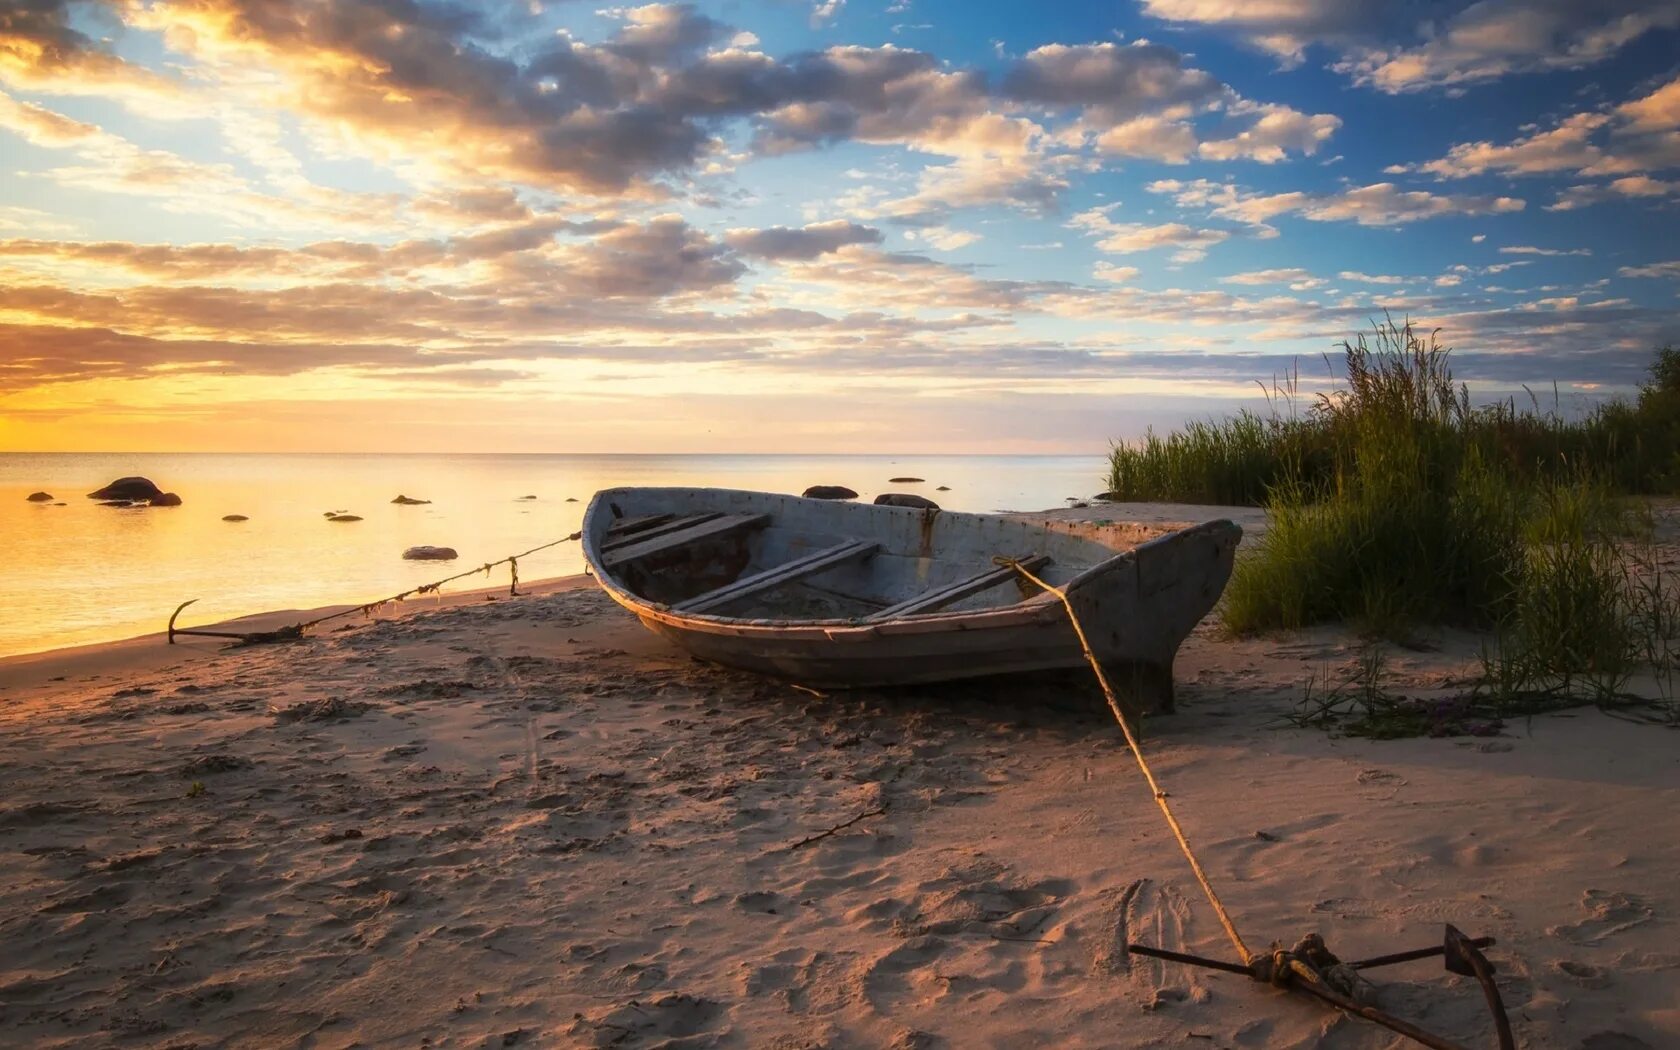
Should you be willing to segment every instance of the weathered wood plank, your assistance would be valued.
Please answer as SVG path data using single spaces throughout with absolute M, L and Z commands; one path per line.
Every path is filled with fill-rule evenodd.
M 672 607 L 674 612 L 694 614 L 704 613 L 730 603 L 821 572 L 841 564 L 873 555 L 881 545 L 872 541 L 853 541 L 814 552 L 796 560 L 738 580 L 721 588 L 702 594 Z
M 938 589 L 923 593 L 863 618 L 863 622 L 874 622 L 934 611 L 1013 580 L 1020 578 L 1013 568 L 1005 566 L 988 570 Z M 1029 571 L 1036 572 L 1052 560 L 1046 556 L 1030 555 L 1017 560 Z
M 656 526 L 672 519 L 676 516 L 670 512 L 617 519 L 608 529 L 607 536 L 615 538 L 626 536 Z
M 602 552 L 600 558 L 602 566 L 609 570 L 657 554 L 708 540 L 721 538 L 752 529 L 764 527 L 771 520 L 769 514 L 735 514 L 713 518 L 678 532 L 636 542 L 610 552 Z
M 667 516 L 667 520 L 651 523 L 623 536 L 615 534 L 601 548 L 604 554 L 624 548 L 634 543 L 666 536 L 724 516 L 719 513 L 703 513 L 683 516 Z

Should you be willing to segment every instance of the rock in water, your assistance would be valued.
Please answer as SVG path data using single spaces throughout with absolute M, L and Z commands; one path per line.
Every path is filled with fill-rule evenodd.
M 937 487 L 936 491 L 951 491 L 949 486 L 942 485 Z
M 411 498 L 403 494 L 400 494 L 390 502 L 394 504 L 401 505 L 426 505 L 431 503 L 430 500 Z
M 897 484 L 918 483 L 923 483 L 925 479 L 914 477 L 896 477 L 889 479 L 889 483 Z
M 169 507 L 182 505 L 182 499 L 176 494 L 172 492 L 165 492 L 151 499 L 150 506 L 157 507 Z
M 363 520 L 360 516 L 347 513 L 334 513 L 327 516 L 327 521 L 332 522 L 355 522 Z
M 1094 497 L 1096 500 L 1106 502 L 1120 502 L 1124 501 L 1124 496 L 1120 491 L 1110 490 L 1101 493 Z
M 122 477 L 104 487 L 88 494 L 88 498 L 99 500 L 125 500 L 132 501 L 151 500 L 164 494 L 153 482 L 143 477 Z
M 27 496 L 25 501 L 37 503 L 51 502 L 54 498 L 51 494 L 41 491 L 37 491 Z
M 98 505 L 106 507 L 125 508 L 134 507 L 140 505 L 134 501 L 123 499 L 113 500 L 101 501 Z
M 229 514 L 223 516 L 221 520 L 228 522 L 243 522 L 249 520 L 247 516 L 240 514 Z
M 421 545 L 408 548 L 402 554 L 403 559 L 408 560 L 437 561 L 455 560 L 459 556 L 454 548 Z
M 839 500 L 852 499 L 858 496 L 857 492 L 847 487 L 834 485 L 816 485 L 808 488 L 801 494 L 805 498 L 832 500 Z
M 521 500 L 536 500 L 538 497 L 535 495 L 529 494 L 518 498 Z
M 876 505 L 938 510 L 938 504 L 931 500 L 915 494 L 895 493 L 884 493 L 877 496 L 872 503 Z

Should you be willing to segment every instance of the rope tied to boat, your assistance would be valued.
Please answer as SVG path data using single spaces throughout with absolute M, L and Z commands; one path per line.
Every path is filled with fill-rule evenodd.
M 1129 952 L 1241 974 L 1283 990 L 1307 993 L 1353 1016 L 1364 1018 L 1437 1050 L 1466 1050 L 1461 1046 L 1368 1004 L 1372 987 L 1358 972 L 1363 969 L 1438 955 L 1445 956 L 1449 971 L 1477 977 L 1495 1021 L 1495 1033 L 1500 1050 L 1515 1050 L 1515 1042 L 1492 974 L 1493 968 L 1479 950 L 1493 943 L 1491 938 L 1470 939 L 1448 924 L 1444 945 L 1347 964 L 1331 953 L 1319 933 L 1307 933 L 1290 949 L 1276 941 L 1266 952 L 1252 952 L 1246 945 L 1167 801 L 1168 794 L 1155 778 L 1122 703 L 1094 651 L 1066 589 L 1047 582 L 1010 556 L 995 556 L 992 563 L 1011 569 L 1061 601 L 1078 641 L 1131 752 L 1196 879 L 1243 965 L 1129 943 Z
M 482 573 L 488 575 L 493 568 L 504 563 L 511 566 L 510 597 L 519 595 L 518 559 L 562 544 L 581 540 L 583 534 L 579 531 L 520 553 L 502 558 L 433 582 L 419 585 L 385 598 L 334 612 L 306 621 L 269 631 L 237 632 L 177 628 L 174 623 L 184 609 L 199 599 L 191 599 L 180 604 L 169 618 L 167 632 L 168 644 L 174 645 L 176 635 L 215 637 L 232 639 L 234 646 L 300 640 L 308 629 L 325 622 L 357 613 L 370 615 L 386 605 L 416 596 L 437 593 L 444 584 Z
M 1195 854 L 1186 834 L 1167 801 L 1169 796 L 1156 779 L 1121 703 L 1101 664 L 1092 650 L 1087 636 L 1065 589 L 1049 583 L 1029 570 L 1017 558 L 1001 556 L 993 558 L 994 564 L 1011 568 L 1059 600 L 1065 608 L 1084 655 L 1094 672 L 1111 712 L 1120 726 L 1130 750 L 1152 793 L 1204 893 L 1215 912 L 1239 958 L 1251 961 L 1256 954 L 1249 949 Z

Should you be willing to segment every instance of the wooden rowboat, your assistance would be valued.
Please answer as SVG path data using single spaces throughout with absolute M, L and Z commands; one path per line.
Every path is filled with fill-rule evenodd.
M 1182 640 L 1216 602 L 1230 574 L 1241 528 L 1222 520 L 1166 533 L 1146 526 L 1024 520 L 1013 517 L 869 505 L 746 491 L 681 488 L 620 488 L 598 492 L 587 509 L 582 530 L 585 559 L 604 590 L 652 630 L 705 660 L 815 685 L 854 686 L 905 684 L 1084 665 L 1084 658 L 1062 602 L 994 558 L 1016 559 L 1041 579 L 1064 589 L 1099 660 L 1141 709 L 1170 708 L 1173 660 Z

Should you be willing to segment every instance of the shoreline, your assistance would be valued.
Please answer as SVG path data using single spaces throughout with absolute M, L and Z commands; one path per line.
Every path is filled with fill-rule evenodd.
M 1043 510 L 1003 512 L 1005 516 L 1062 521 L 1079 521 L 1103 518 L 1148 524 L 1190 524 L 1222 517 L 1235 520 L 1245 528 L 1244 543 L 1252 542 L 1256 527 L 1263 528 L 1264 509 L 1256 508 L 1157 503 L 1098 503 L 1082 508 L 1052 508 Z M 54 662 L 82 657 L 102 659 L 106 650 L 125 650 L 153 640 L 165 645 L 166 630 L 112 639 L 0 656 L 0 691 L 6 687 L 11 669 L 34 662 Z M 213 630 L 271 630 L 296 622 L 359 606 L 356 601 L 299 609 L 270 609 L 202 624 L 192 623 L 183 626 Z M 472 602 L 508 595 L 506 583 L 412 598 L 389 608 L 398 609 L 420 603 Z M 544 593 L 589 583 L 587 574 L 579 573 L 520 581 L 521 593 Z M 219 649 L 221 644 L 212 639 L 194 639 L 189 636 L 176 643 L 175 648 L 203 642 Z

